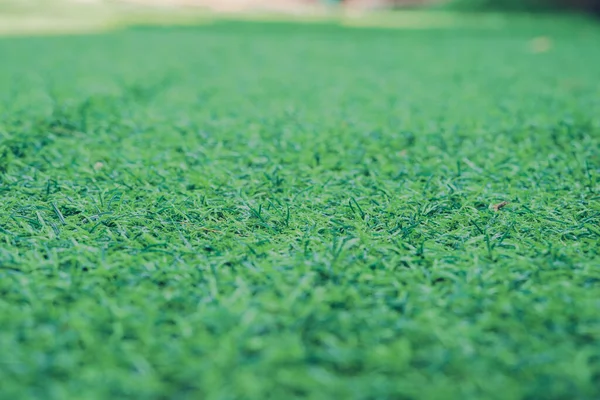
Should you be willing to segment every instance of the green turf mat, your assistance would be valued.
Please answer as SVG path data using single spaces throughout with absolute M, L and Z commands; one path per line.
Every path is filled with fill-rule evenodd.
M 191 28 L 138 28 L 99 35 L 0 39 L 0 302 L 0 398 L 7 399 L 594 399 L 600 398 L 600 70 L 600 26 L 573 17 L 516 20 L 499 29 L 458 28 L 421 30 L 353 29 L 323 24 L 223 23 Z

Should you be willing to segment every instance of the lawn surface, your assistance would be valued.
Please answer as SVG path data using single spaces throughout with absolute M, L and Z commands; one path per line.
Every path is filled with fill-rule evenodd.
M 580 18 L 545 19 L 538 21 L 515 20 L 502 29 L 459 28 L 419 31 L 345 28 L 328 25 L 225 23 L 193 28 L 136 28 L 99 35 L 0 39 L 0 344 L 0 399 L 269 399 L 598 399 L 600 393 L 600 27 Z M 496 211 L 491 206 L 505 201 L 510 203 Z

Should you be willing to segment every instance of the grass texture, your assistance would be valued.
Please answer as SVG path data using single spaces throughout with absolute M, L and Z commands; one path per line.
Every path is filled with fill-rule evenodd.
M 503 29 L 452 28 L 417 31 L 342 28 L 325 24 L 219 23 L 204 27 L 138 28 L 87 36 L 0 38 L 0 83 L 0 227 L 0 398 L 5 399 L 293 399 L 596 399 L 600 397 L 600 84 L 600 27 L 582 19 L 545 17 L 539 20 L 515 21 Z

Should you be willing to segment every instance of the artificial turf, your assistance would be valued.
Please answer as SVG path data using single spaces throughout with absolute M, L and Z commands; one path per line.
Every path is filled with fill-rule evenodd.
M 327 25 L 225 23 L 193 28 L 139 28 L 98 35 L 0 39 L 0 398 L 97 399 L 107 398 L 194 399 L 342 398 L 367 399 L 596 399 L 600 391 L 600 27 L 583 19 L 547 17 L 516 22 L 494 29 L 461 28 L 421 30 L 349 29 Z

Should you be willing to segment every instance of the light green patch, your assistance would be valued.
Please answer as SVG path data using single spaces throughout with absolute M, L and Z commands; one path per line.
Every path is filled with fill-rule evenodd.
M 120 29 L 135 25 L 182 25 L 197 25 L 209 23 L 214 19 L 214 15 L 199 9 L 191 8 L 159 8 L 119 5 L 115 4 L 75 5 L 68 3 L 57 2 L 38 6 L 20 6 L 16 5 L 0 7 L 0 35 L 32 35 L 89 33 Z
M 353 14 L 347 14 L 340 18 L 340 24 L 347 27 L 366 28 L 409 29 L 432 29 L 466 27 L 470 27 L 484 29 L 497 29 L 502 27 L 506 21 L 505 17 L 486 14 L 471 14 L 435 11 L 436 12 L 416 11 L 396 11 L 398 12 Z
M 109 25 L 106 20 L 96 20 L 91 18 L 83 20 L 79 19 L 42 16 L 21 16 L 17 17 L 11 16 L 0 16 L 0 35 L 6 36 L 13 35 L 17 36 L 28 35 L 68 34 L 77 33 L 86 33 L 97 32 L 108 29 Z

